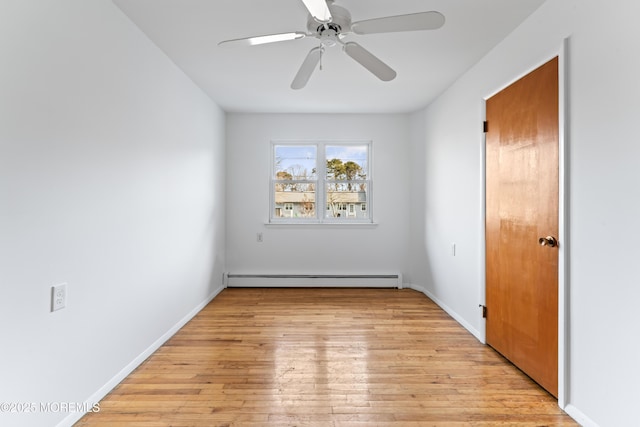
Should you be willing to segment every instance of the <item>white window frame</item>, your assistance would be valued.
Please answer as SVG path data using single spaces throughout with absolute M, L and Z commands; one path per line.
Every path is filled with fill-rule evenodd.
M 372 169 L 373 159 L 372 141 L 368 140 L 311 140 L 287 141 L 276 140 L 271 141 L 270 158 L 269 203 L 269 224 L 285 224 L 289 225 L 306 224 L 374 224 L 373 215 L 373 173 Z M 275 150 L 277 146 L 316 146 L 316 180 L 300 180 L 296 182 L 313 184 L 315 188 L 315 218 L 275 217 L 275 185 L 283 180 L 276 180 L 275 155 Z M 367 179 L 356 181 L 365 184 L 366 192 L 366 208 L 362 211 L 367 213 L 367 218 L 350 217 L 346 216 L 347 210 L 340 212 L 344 214 L 336 218 L 326 216 L 330 206 L 327 197 L 327 183 L 335 182 L 326 179 L 326 146 L 361 146 L 367 145 Z M 345 203 L 344 207 L 348 209 L 348 203 Z M 317 209 L 322 205 L 326 209 Z

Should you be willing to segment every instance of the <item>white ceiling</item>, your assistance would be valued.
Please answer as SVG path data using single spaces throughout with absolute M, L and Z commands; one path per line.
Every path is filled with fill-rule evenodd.
M 323 71 L 316 70 L 304 89 L 290 90 L 290 84 L 310 49 L 318 45 L 318 39 L 312 38 L 248 47 L 218 47 L 218 43 L 223 40 L 275 33 L 306 31 L 307 11 L 301 0 L 113 0 L 115 4 L 201 88 L 226 112 L 340 112 L 373 113 L 412 112 L 427 105 L 541 5 L 545 0 L 336 0 L 335 4 L 349 9 L 354 21 L 394 15 L 436 10 L 444 14 L 447 21 L 440 30 L 368 35 L 350 35 L 346 40 L 355 40 L 398 72 L 396 79 L 390 82 L 382 82 L 342 52 L 339 46 L 327 49 L 323 59 Z

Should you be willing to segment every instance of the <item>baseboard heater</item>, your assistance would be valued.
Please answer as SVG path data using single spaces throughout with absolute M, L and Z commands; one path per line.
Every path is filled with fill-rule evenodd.
M 247 274 L 225 273 L 223 279 L 225 286 L 230 287 L 361 287 L 394 288 L 402 289 L 402 274 Z

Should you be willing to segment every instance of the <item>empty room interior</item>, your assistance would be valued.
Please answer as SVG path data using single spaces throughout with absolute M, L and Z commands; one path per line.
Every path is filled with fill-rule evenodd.
M 0 425 L 23 427 L 88 425 L 394 425 L 575 425 L 609 427 L 637 425 L 640 376 L 640 319 L 635 315 L 640 298 L 640 144 L 636 127 L 640 113 L 640 3 L 629 0 L 335 0 L 232 0 L 0 0 L 0 319 L 4 328 L 0 356 Z M 159 384 L 165 362 L 191 379 Z M 449 404 L 447 390 L 472 379 L 482 386 L 454 392 L 462 400 Z M 267 375 L 275 389 L 248 387 L 256 373 Z M 148 396 L 146 414 L 159 411 L 145 420 L 134 401 Z M 532 397 L 539 402 L 519 409 L 518 400 Z M 396 373 L 408 383 L 384 385 Z M 330 394 L 310 403 L 311 395 L 320 389 Z M 231 359 L 237 348 L 246 350 L 241 361 Z M 497 398 L 482 394 L 486 387 L 495 390 Z M 192 388 L 199 375 L 207 384 Z M 549 364 L 537 365 L 533 352 Z

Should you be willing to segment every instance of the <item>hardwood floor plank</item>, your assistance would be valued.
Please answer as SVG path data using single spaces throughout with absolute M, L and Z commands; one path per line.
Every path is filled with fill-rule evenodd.
M 146 427 L 174 426 L 399 426 L 577 426 L 575 422 L 559 409 L 556 400 L 498 354 L 479 342 L 424 295 L 411 290 L 381 289 L 226 289 L 182 329 L 101 401 L 101 412 L 88 414 L 77 423 L 77 427 L 123 426 Z

